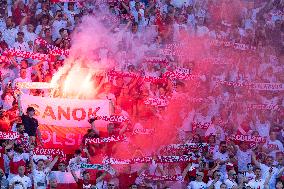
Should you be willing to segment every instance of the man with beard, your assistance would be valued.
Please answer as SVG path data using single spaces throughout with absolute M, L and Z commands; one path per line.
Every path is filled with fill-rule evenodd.
M 18 174 L 18 167 L 23 166 L 25 167 L 26 164 L 29 160 L 29 155 L 28 153 L 24 153 L 24 145 L 22 144 L 14 144 L 14 149 L 10 148 L 11 149 L 6 149 L 8 158 L 9 158 L 10 173 L 8 179 L 9 180 L 11 179 Z
M 227 150 L 227 146 L 225 141 L 221 141 L 220 143 L 218 152 L 217 152 L 213 155 L 213 159 L 216 160 L 218 160 L 220 163 L 220 173 L 221 171 L 223 178 L 226 172 L 226 163 L 228 162 L 229 158 L 229 156 Z
M 22 123 L 18 123 L 16 126 L 17 132 L 20 135 L 18 139 L 16 139 L 15 143 L 18 145 L 22 144 L 24 147 L 24 151 L 27 151 L 29 147 L 29 136 L 26 132 L 25 134 L 25 129 L 23 124 Z
M 255 168 L 254 172 L 256 177 L 250 181 L 248 182 L 248 186 L 250 186 L 252 188 L 264 189 L 264 188 L 268 187 L 268 183 L 272 175 L 271 176 L 272 170 L 271 168 L 269 171 L 269 176 L 264 180 L 263 178 L 262 180 L 261 169 L 257 167 L 258 168 Z
M 90 174 L 89 172 L 85 170 L 83 173 L 83 175 L 82 179 L 79 179 L 75 173 L 76 172 L 72 171 L 71 172 L 73 176 L 75 181 L 76 181 L 78 189 L 90 189 L 92 185 L 97 185 L 95 184 L 99 182 L 104 178 L 105 174 L 105 173 L 99 177 L 97 178 L 95 179 L 97 180 L 91 179 Z

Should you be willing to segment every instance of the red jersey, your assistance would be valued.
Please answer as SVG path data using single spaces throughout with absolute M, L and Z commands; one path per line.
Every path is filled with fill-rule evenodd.
M 96 185 L 96 182 L 94 181 L 85 181 L 81 179 L 78 179 L 77 186 L 78 189 L 87 189 L 91 188 L 92 185 Z
M 127 174 L 123 173 L 118 176 L 119 182 L 119 189 L 124 189 L 128 188 L 131 184 L 134 184 L 136 179 L 138 176 L 137 172 L 131 174 Z
M 21 166 L 25 166 L 26 164 L 24 160 L 23 159 L 21 160 L 16 162 L 12 161 L 11 160 L 9 164 L 10 168 L 10 173 L 14 174 L 18 174 L 18 167 Z

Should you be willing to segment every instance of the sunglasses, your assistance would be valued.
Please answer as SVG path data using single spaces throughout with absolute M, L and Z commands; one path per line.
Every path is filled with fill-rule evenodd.
M 196 174 L 196 176 L 204 176 L 202 175 Z
M 108 184 L 108 186 L 109 186 L 112 187 L 110 186 L 114 187 L 116 185 L 112 184 Z

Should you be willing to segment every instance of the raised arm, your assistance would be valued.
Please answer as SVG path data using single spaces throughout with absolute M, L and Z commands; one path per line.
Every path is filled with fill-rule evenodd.
M 87 156 L 88 162 L 91 162 L 91 156 L 87 148 L 86 147 L 82 150 L 85 152 Z
M 37 131 L 36 131 L 38 139 L 39 139 L 41 145 L 43 146 L 43 142 L 41 133 L 39 128 L 37 128 Z
M 19 93 L 17 96 L 18 105 L 19 115 L 22 116 L 23 114 L 23 110 L 21 104 L 21 96 Z
M 103 180 L 107 173 L 108 172 L 104 171 L 101 176 L 100 175 L 97 179 L 96 177 L 96 183 L 97 183 Z
M 279 171 L 279 172 L 276 177 L 279 178 L 281 177 L 284 171 L 284 167 L 282 167 Z
M 189 170 L 192 165 L 191 161 L 187 166 L 182 173 L 182 176 L 184 179 L 187 174 Z
M 75 172 L 73 171 L 75 170 L 71 170 L 71 173 L 76 183 L 78 183 L 78 178 Z
M 58 160 L 59 157 L 57 155 L 53 160 L 48 166 L 48 167 L 51 171 L 52 169 Z
M 122 123 L 123 125 L 122 129 L 119 131 L 119 135 L 121 135 L 125 132 L 128 127 L 128 124 L 126 123 Z
M 218 170 L 220 166 L 219 161 L 216 161 L 216 166 L 212 169 L 208 171 L 208 176 L 213 176 L 213 173 L 217 170 Z
M 261 162 L 257 161 L 255 153 L 253 151 L 252 156 L 252 162 L 258 167 L 260 167 L 260 163 Z
M 127 6 L 122 0 L 121 5 L 126 9 L 127 13 L 130 13 L 130 10 L 128 6 Z
M 264 187 L 265 189 L 269 189 L 269 182 L 271 178 L 273 169 L 270 169 L 269 171 L 269 175 L 267 176 L 265 180 Z

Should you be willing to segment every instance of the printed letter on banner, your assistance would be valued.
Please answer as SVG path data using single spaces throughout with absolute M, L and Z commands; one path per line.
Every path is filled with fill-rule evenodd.
M 22 100 L 22 104 L 24 111 L 28 107 L 32 105 L 37 105 L 37 111 L 40 113 L 36 117 L 40 124 L 60 126 L 69 127 L 89 127 L 88 121 L 91 115 L 86 113 L 86 112 L 98 110 L 96 114 L 99 116 L 109 116 L 109 100 L 86 100 L 70 99 L 66 99 L 43 97 L 26 95 L 24 94 L 21 99 Z M 50 116 L 45 112 L 48 107 L 49 112 L 53 112 L 52 116 Z M 68 115 L 62 116 L 62 111 Z

